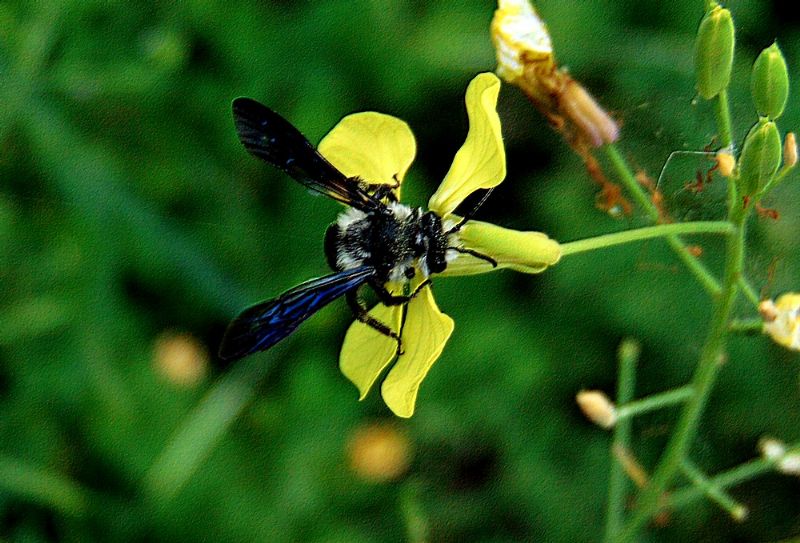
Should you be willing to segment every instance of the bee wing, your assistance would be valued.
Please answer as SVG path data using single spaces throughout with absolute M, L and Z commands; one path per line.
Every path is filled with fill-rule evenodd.
M 289 290 L 275 299 L 259 303 L 246 309 L 230 323 L 223 337 L 219 351 L 220 358 L 224 360 L 235 360 L 259 351 L 266 350 L 293 332 L 298 325 L 330 302 L 362 284 L 375 274 L 375 269 L 369 265 L 339 272 L 305 282 Z
M 371 211 L 383 208 L 384 204 L 362 188 L 356 178 L 349 178 L 328 162 L 294 126 L 278 114 L 262 104 L 250 98 L 236 98 L 232 105 L 235 127 L 240 140 L 249 153 L 274 165 L 311 190 L 324 194 L 340 202 L 364 211 Z

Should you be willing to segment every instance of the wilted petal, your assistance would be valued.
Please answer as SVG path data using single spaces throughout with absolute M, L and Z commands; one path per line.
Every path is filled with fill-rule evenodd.
M 451 167 L 437 191 L 430 199 L 428 207 L 442 216 L 452 213 L 465 198 L 478 189 L 487 189 L 498 185 L 506 175 L 505 153 L 502 139 L 500 121 L 495 107 L 500 88 L 500 80 L 492 73 L 482 73 L 475 77 L 468 87 L 465 99 L 470 126 L 466 140 L 457 153 Z
M 559 244 L 541 232 L 526 232 L 508 229 L 489 223 L 477 221 L 468 221 L 458 234 L 463 247 L 494 259 L 498 264 L 496 269 L 489 262 L 468 254 L 459 254 L 457 258 L 448 263 L 446 270 L 439 275 L 468 275 L 488 272 L 501 268 L 509 268 L 526 273 L 539 273 L 558 262 L 561 256 L 561 249 Z
M 541 63 L 543 71 L 553 65 L 553 52 L 551 38 L 544 23 L 532 5 L 528 0 L 499 0 L 491 25 L 491 32 L 492 40 L 495 46 L 498 64 L 497 72 L 499 76 L 508 81 L 512 82 L 523 75 L 525 64 L 533 62 Z
M 407 305 L 407 313 L 402 338 L 402 353 L 382 384 L 382 395 L 386 404 L 397 416 L 406 417 L 413 415 L 416 399 L 420 384 L 441 353 L 454 328 L 453 320 L 439 310 L 433 298 L 430 287 L 426 287 Z
M 367 395 L 372 385 L 391 361 L 395 358 L 398 341 L 379 332 L 373 328 L 359 321 L 355 321 L 349 328 L 346 334 L 340 354 L 340 370 L 359 390 L 361 400 Z M 379 304 L 369 311 L 369 315 L 390 327 L 393 331 L 398 332 L 400 328 L 402 315 L 402 306 L 387 306 Z
M 323 138 L 318 147 L 319 152 L 348 177 L 357 176 L 372 184 L 392 184 L 403 179 L 415 156 L 416 150 L 415 137 L 405 122 L 389 115 L 375 112 L 362 112 L 346 116 Z

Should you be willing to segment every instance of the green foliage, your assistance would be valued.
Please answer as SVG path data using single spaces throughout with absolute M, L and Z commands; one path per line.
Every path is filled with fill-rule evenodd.
M 408 478 L 391 484 L 364 481 L 349 468 L 348 442 L 358 427 L 391 417 L 376 396 L 357 403 L 357 392 L 336 369 L 338 349 L 351 315 L 343 302 L 323 310 L 278 348 L 227 369 L 215 365 L 195 385 L 181 385 L 155 364 L 157 343 L 186 331 L 213 354 L 227 321 L 238 309 L 327 271 L 320 240 L 339 208 L 246 155 L 233 134 L 229 102 L 238 95 L 252 96 L 280 111 L 316 143 L 345 113 L 378 110 L 407 120 L 417 138 L 418 156 L 404 185 L 404 197 L 422 205 L 440 181 L 467 132 L 462 93 L 475 73 L 495 67 L 488 32 L 494 3 L 397 1 L 243 2 L 0 2 L 0 411 L 0 539 L 14 541 L 401 541 L 426 531 L 431 541 L 600 541 L 609 468 L 609 436 L 586 421 L 574 406 L 574 394 L 585 386 L 615 389 L 617 345 L 626 336 L 642 344 L 635 389 L 639 397 L 685 383 L 698 357 L 710 311 L 706 295 L 666 245 L 659 240 L 573 256 L 539 277 L 503 273 L 435 281 L 436 302 L 457 321 L 454 335 L 423 386 L 414 418 L 398 423 L 415 450 Z M 691 105 L 695 89 L 691 43 L 703 8 L 700 1 L 625 2 L 580 3 L 542 1 L 537 5 L 553 36 L 558 58 L 623 122 L 623 141 L 642 171 L 656 178 L 670 151 L 706 148 L 716 131 L 710 104 Z M 595 190 L 582 164 L 515 88 L 504 87 L 499 105 L 510 174 L 478 215 L 502 226 L 543 231 L 561 242 L 641 225 L 647 217 L 613 218 L 594 208 Z M 798 358 L 762 337 L 734 338 L 693 449 L 694 462 L 709 474 L 752 458 L 762 433 L 798 441 Z M 800 524 L 796 479 L 770 476 L 730 491 L 752 510 L 746 523 L 737 525 L 711 505 L 699 500 L 650 533 L 650 541 L 764 541 L 797 536 Z M 762 202 L 780 211 L 780 221 L 755 217 L 749 226 L 747 274 L 765 297 L 798 288 L 800 187 L 790 176 Z M 781 21 L 780 5 L 758 0 L 731 7 L 742 34 L 730 78 L 734 140 L 740 145 L 754 116 L 746 82 L 759 49 L 777 36 L 792 65 L 797 65 L 800 35 Z M 674 424 L 673 410 L 636 418 L 634 440 L 642 465 L 653 467 Z M 664 180 L 682 188 L 713 166 L 701 159 L 689 166 L 665 170 Z M 720 242 L 697 237 L 703 261 L 716 274 L 722 266 Z M 797 128 L 800 111 L 789 101 L 780 126 Z M 752 306 L 743 302 L 732 310 L 737 316 L 752 317 Z

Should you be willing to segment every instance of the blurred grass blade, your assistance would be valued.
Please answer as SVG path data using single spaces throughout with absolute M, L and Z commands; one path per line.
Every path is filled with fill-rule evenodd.
M 87 511 L 90 500 L 89 492 L 82 488 L 78 484 L 59 474 L 41 469 L 12 458 L 0 456 L 0 490 L 23 498 L 40 506 L 57 511 L 62 514 L 73 516 L 83 516 Z

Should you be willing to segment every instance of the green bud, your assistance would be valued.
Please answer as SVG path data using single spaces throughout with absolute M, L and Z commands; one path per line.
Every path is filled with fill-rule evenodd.
M 695 67 L 698 93 L 705 99 L 709 100 L 713 98 L 728 86 L 731 73 L 735 40 L 734 27 L 730 11 L 717 5 L 705 15 L 700 24 L 695 42 Z
M 784 58 L 777 44 L 777 42 L 763 50 L 754 63 L 752 72 L 751 85 L 752 95 L 758 114 L 776 120 L 783 112 L 788 98 L 789 82 L 787 66 Z
M 782 146 L 780 135 L 774 122 L 762 118 L 751 128 L 745 140 L 739 160 L 739 188 L 742 196 L 751 196 L 759 192 L 769 183 L 781 164 Z

